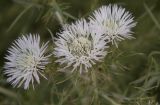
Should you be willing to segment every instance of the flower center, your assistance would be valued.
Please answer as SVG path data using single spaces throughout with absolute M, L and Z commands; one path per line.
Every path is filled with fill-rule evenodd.
M 32 54 L 26 53 L 24 53 L 18 56 L 16 62 L 17 60 L 16 64 L 17 62 L 17 66 L 22 68 L 26 70 L 30 70 L 30 68 L 35 68 L 36 64 L 36 62 L 35 58 Z
M 118 24 L 119 23 L 111 19 L 110 19 L 106 22 L 106 26 L 108 29 L 107 28 L 108 35 L 112 35 L 110 36 L 115 35 L 117 34 L 117 30 L 119 26 Z
M 84 56 L 90 55 L 89 54 L 91 50 L 92 45 L 90 40 L 88 38 L 82 37 L 80 37 L 74 40 L 73 41 L 69 47 L 70 50 L 72 54 L 73 54 L 80 57 L 81 56 L 83 55 Z

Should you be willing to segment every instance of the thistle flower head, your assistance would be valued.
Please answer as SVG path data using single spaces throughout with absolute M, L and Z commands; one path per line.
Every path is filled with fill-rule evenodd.
M 125 9 L 121 7 L 116 5 L 111 5 L 111 4 L 107 6 L 103 6 L 97 10 L 92 14 L 94 15 L 90 17 L 90 22 L 92 26 L 93 30 L 94 30 L 99 33 L 106 35 L 108 38 L 109 42 L 116 45 L 117 47 L 117 42 L 125 39 L 125 38 L 129 39 L 133 38 L 131 28 L 133 28 L 136 24 L 133 19 L 134 19 L 131 14 L 127 11 L 125 11 Z
M 41 45 L 40 47 L 40 39 L 39 35 L 33 35 L 33 37 L 30 33 L 30 35 L 20 37 L 12 44 L 11 48 L 8 49 L 8 55 L 6 55 L 5 59 L 8 61 L 6 62 L 5 63 L 4 69 L 5 68 L 4 74 L 6 74 L 8 78 L 7 81 L 11 83 L 14 87 L 16 86 L 20 87 L 23 83 L 25 89 L 29 88 L 29 85 L 31 82 L 34 87 L 34 81 L 36 81 L 39 83 L 40 83 L 39 74 L 45 78 L 46 78 L 43 74 L 43 69 L 45 69 L 45 65 L 48 64 L 48 56 L 45 56 L 45 51 L 47 47 L 47 43 Z
M 92 67 L 92 65 L 96 63 L 96 61 L 101 61 L 101 59 L 103 59 L 107 52 L 104 50 L 107 48 L 106 44 L 105 37 L 96 33 L 92 32 L 89 25 L 84 19 L 80 20 L 75 23 L 63 28 L 62 32 L 57 34 L 58 35 L 58 39 L 57 37 L 55 43 L 56 47 L 54 53 L 54 55 L 59 59 L 55 62 L 58 62 L 65 65 L 63 69 L 62 70 L 68 69 L 72 69 L 72 71 L 77 70 L 81 71 L 79 72 L 81 73 L 85 71 L 89 71 L 87 70 Z

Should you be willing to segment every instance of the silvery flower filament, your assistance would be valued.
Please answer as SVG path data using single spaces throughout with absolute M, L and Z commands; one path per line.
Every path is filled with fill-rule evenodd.
M 55 43 L 56 47 L 55 48 L 54 54 L 57 58 L 56 62 L 60 63 L 62 65 L 66 65 L 61 69 L 64 70 L 69 69 L 73 72 L 74 70 L 78 70 L 81 72 L 79 73 L 86 72 L 87 72 L 89 68 L 91 68 L 97 61 L 101 61 L 105 56 L 107 53 L 106 48 L 108 47 L 107 45 L 106 38 L 103 36 L 93 32 L 92 31 L 89 24 L 83 19 L 81 19 L 70 25 L 68 25 L 64 26 L 62 31 L 61 32 L 57 34 L 58 38 L 56 38 Z
M 11 47 L 8 49 L 8 53 L 5 58 L 7 60 L 4 67 L 5 69 L 4 74 L 6 74 L 8 78 L 7 81 L 11 83 L 15 88 L 15 86 L 19 87 L 22 85 L 24 86 L 24 90 L 25 89 L 29 88 L 29 86 L 31 83 L 34 87 L 34 81 L 37 81 L 35 82 L 40 83 L 39 75 L 43 76 L 45 78 L 43 71 L 45 69 L 45 65 L 48 64 L 48 57 L 50 56 L 45 56 L 46 51 L 48 42 L 47 43 L 43 43 L 40 47 L 40 37 L 38 34 L 36 35 L 29 34 L 18 38 L 19 39 L 15 40 Z
M 107 38 L 109 42 L 110 42 L 118 47 L 117 41 L 118 42 L 126 39 L 130 39 L 133 38 L 131 29 L 136 26 L 136 22 L 134 22 L 134 18 L 131 14 L 131 13 L 125 10 L 125 8 L 123 8 L 115 4 L 116 5 L 111 5 L 111 4 L 107 6 L 103 6 L 93 12 L 93 15 L 89 18 L 92 28 L 92 30 L 97 32 L 98 33 L 104 34 Z

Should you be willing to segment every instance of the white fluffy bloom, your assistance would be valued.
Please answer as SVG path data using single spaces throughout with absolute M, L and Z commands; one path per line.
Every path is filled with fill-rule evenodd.
M 133 38 L 131 28 L 133 28 L 136 24 L 133 19 L 134 19 L 131 14 L 127 11 L 124 10 L 126 9 L 119 6 L 109 4 L 111 5 L 106 6 L 102 6 L 102 7 L 95 11 L 94 10 L 93 16 L 90 17 L 90 22 L 92 26 L 93 29 L 92 30 L 102 34 L 107 35 L 109 42 L 116 45 L 118 48 L 117 43 L 118 42 L 125 39 L 125 38 L 129 39 Z
M 6 58 L 7 62 L 5 62 L 5 67 L 4 65 L 5 70 L 4 72 L 7 76 L 8 77 L 7 81 L 11 83 L 15 88 L 15 86 L 20 87 L 23 83 L 25 89 L 29 88 L 29 85 L 31 82 L 34 88 L 34 81 L 36 81 L 39 83 L 40 83 L 39 74 L 45 78 L 46 78 L 43 73 L 44 68 L 45 70 L 45 65 L 48 64 L 48 57 L 50 56 L 44 56 L 46 48 L 47 48 L 47 43 L 43 43 L 41 47 L 40 44 L 40 39 L 39 35 L 33 35 L 33 37 L 30 33 L 30 35 L 20 37 L 12 44 L 11 48 L 8 49 L 8 55 L 6 55 L 5 60 Z
M 86 21 L 82 19 L 73 24 L 65 26 L 62 31 L 62 32 L 57 34 L 58 36 L 58 38 L 56 38 L 55 43 L 56 47 L 55 48 L 54 55 L 59 59 L 55 62 L 61 63 L 59 64 L 64 65 L 64 69 L 63 67 L 62 70 L 66 70 L 71 69 L 71 73 L 72 72 L 75 70 L 79 70 L 80 72 L 81 73 L 85 71 L 85 72 L 89 71 L 87 70 L 92 67 L 92 65 L 96 63 L 96 61 L 100 61 L 104 58 L 107 53 L 105 49 L 107 48 L 105 38 L 101 35 L 95 33 L 90 30 L 90 26 L 89 25 Z

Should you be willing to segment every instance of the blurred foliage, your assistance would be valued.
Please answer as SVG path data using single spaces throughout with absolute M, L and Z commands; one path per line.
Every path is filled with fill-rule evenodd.
M 159 105 L 160 101 L 160 0 L 56 0 L 0 0 L 0 34 L 0 83 L 0 105 Z M 74 22 L 76 19 L 89 16 L 93 10 L 103 5 L 111 4 L 109 3 L 116 3 L 124 7 L 132 13 L 138 23 L 134 31 L 135 40 L 128 40 L 121 43 L 120 44 L 118 49 L 114 48 L 110 48 L 111 53 L 108 54 L 103 63 L 98 64 L 92 71 L 87 74 L 80 75 L 79 72 L 71 74 L 62 73 L 57 71 L 57 65 L 53 62 L 48 65 L 46 72 L 48 76 L 48 80 L 41 80 L 41 85 L 36 85 L 35 90 L 31 88 L 27 90 L 13 88 L 6 82 L 6 78 L 3 74 L 4 57 L 6 53 L 6 49 L 10 46 L 14 39 L 23 34 L 30 33 L 39 33 L 43 41 L 51 40 L 50 32 L 56 37 L 56 32 L 58 32 L 63 24 Z M 49 51 L 53 51 L 53 46 L 51 42 Z M 54 57 L 50 60 L 54 61 Z

